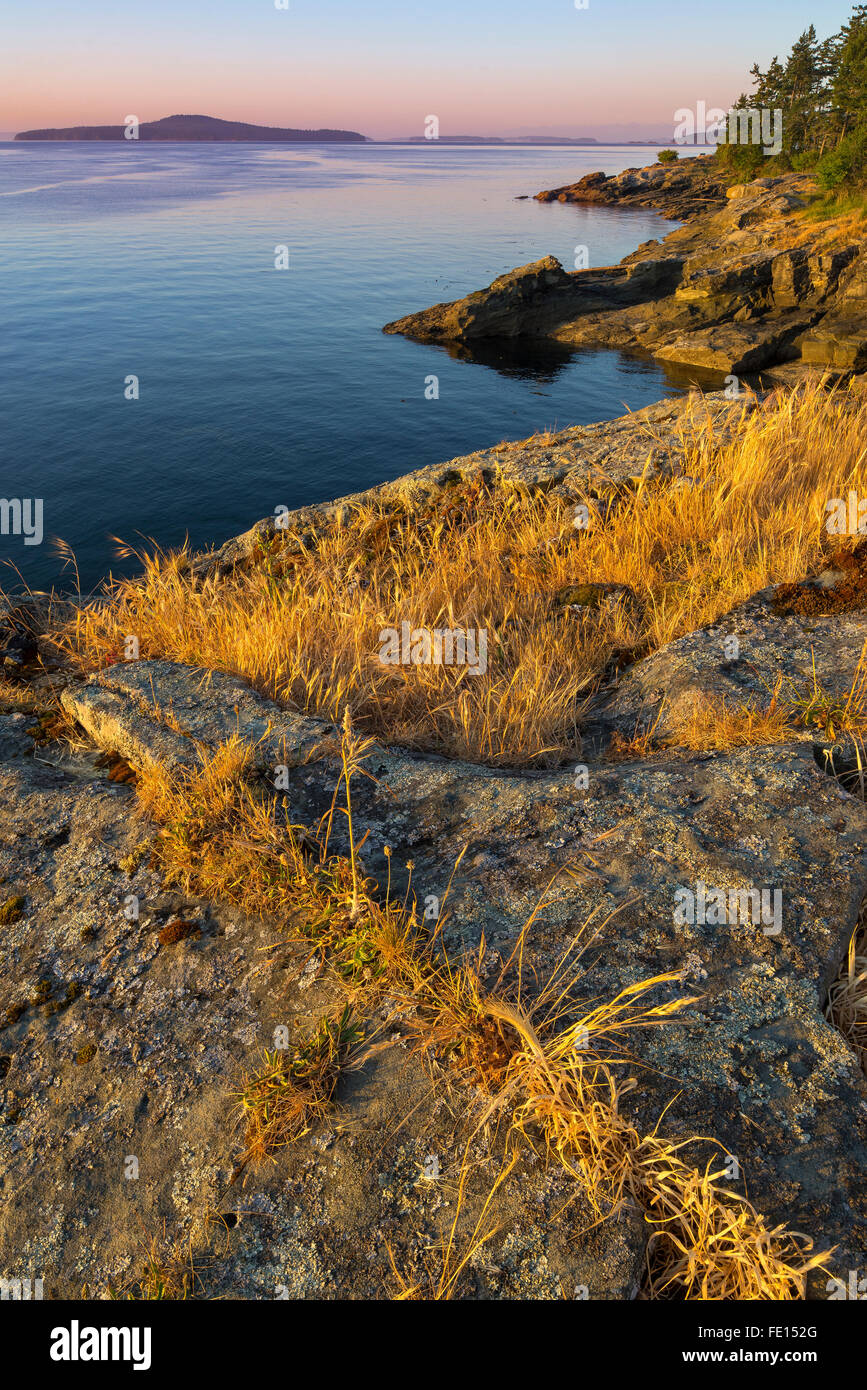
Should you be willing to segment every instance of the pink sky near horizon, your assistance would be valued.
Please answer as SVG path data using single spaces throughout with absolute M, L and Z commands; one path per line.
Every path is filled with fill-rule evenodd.
M 167 71 L 132 76 L 127 70 L 89 78 L 79 67 L 76 81 L 70 83 L 68 69 L 43 70 L 39 90 L 34 90 L 25 74 L 11 75 L 0 97 L 0 129 L 10 131 L 72 125 L 119 124 L 131 113 L 146 121 L 174 114 L 207 114 L 256 124 L 350 129 L 378 138 L 423 134 L 426 115 L 437 114 L 443 135 L 525 133 L 592 135 L 600 128 L 639 127 L 652 137 L 671 131 L 675 101 L 660 95 L 660 85 L 677 94 L 677 105 L 694 105 L 697 99 L 725 105 L 736 96 L 724 73 L 713 74 L 699 92 L 684 84 L 673 63 L 669 74 L 655 73 L 654 85 L 631 86 L 613 103 L 606 73 L 586 77 L 578 94 L 571 74 L 548 74 L 543 82 L 522 85 L 519 99 L 508 107 L 503 98 L 504 74 L 493 70 L 474 70 L 471 84 L 458 64 L 452 73 L 432 72 L 421 82 L 418 76 L 367 66 L 362 83 L 350 66 L 331 72 L 326 85 L 317 74 L 293 73 L 291 99 L 280 94 L 286 75 L 269 61 L 254 76 L 240 71 L 222 74 L 217 88 L 211 74 L 189 61 L 171 64 Z
M 726 107 L 749 85 L 749 64 L 787 51 L 813 9 L 812 0 L 790 0 L 757 10 L 750 0 L 729 0 L 723 9 L 696 8 L 691 0 L 660 0 L 652 8 L 639 0 L 589 0 L 590 9 L 578 13 L 572 0 L 433 0 L 429 5 L 410 1 L 290 0 L 290 12 L 278 12 L 270 0 L 153 0 L 145 7 L 123 7 L 104 0 L 83 0 L 76 6 L 45 0 L 4 18 L 3 52 L 0 56 L 0 131 L 83 124 L 119 124 L 130 114 L 147 121 L 178 113 L 205 114 L 264 124 L 352 129 L 377 138 L 422 134 L 425 116 L 438 115 L 441 134 L 595 134 L 622 129 L 624 138 L 658 137 L 673 129 L 675 109 L 698 102 Z M 826 0 L 821 33 L 837 28 L 852 6 Z

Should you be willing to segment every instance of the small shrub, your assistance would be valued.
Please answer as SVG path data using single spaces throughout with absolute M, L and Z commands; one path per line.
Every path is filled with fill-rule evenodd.
M 47 1003 L 51 997 L 53 992 L 53 988 L 52 981 L 46 977 L 38 979 L 30 997 L 30 1003 L 35 1007 Z
M 114 1301 L 185 1301 L 193 1299 L 202 1289 L 199 1273 L 201 1266 L 195 1263 L 190 1242 L 169 1242 L 164 1227 L 162 1235 L 142 1243 L 140 1266 L 133 1275 L 121 1284 L 109 1284 L 106 1291 L 108 1299 Z
M 867 121 L 843 139 L 835 149 L 823 156 L 817 167 L 817 176 L 819 184 L 825 191 L 835 191 L 844 187 L 851 190 L 863 188 L 867 182 Z
M 152 849 L 151 840 L 141 840 L 127 854 L 120 858 L 118 866 L 131 878 L 149 855 Z

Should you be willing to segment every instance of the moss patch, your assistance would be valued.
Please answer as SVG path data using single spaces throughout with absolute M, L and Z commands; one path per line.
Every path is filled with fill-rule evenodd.
M 169 946 L 188 938 L 201 936 L 201 929 L 197 923 L 179 919 L 166 925 L 159 933 L 159 940 L 162 946 Z
M 25 900 L 24 896 L 14 895 L 6 899 L 4 903 L 0 906 L 0 925 L 7 925 L 15 922 L 20 919 L 23 914 L 25 904 Z

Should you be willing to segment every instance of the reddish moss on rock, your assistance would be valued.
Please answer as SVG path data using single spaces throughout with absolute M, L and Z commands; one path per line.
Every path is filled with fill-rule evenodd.
M 159 933 L 159 940 L 162 945 L 167 946 L 188 938 L 201 936 L 201 929 L 197 923 L 181 919 L 178 919 L 167 924 Z
M 775 611 L 783 615 L 796 614 L 807 616 L 864 609 L 867 605 L 867 542 L 861 542 L 853 548 L 840 547 L 829 555 L 826 573 L 833 577 L 828 584 L 809 580 L 778 585 L 774 595 L 773 604 Z

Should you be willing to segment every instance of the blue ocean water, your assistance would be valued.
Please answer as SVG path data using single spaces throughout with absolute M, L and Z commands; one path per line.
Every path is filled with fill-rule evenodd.
M 276 508 L 328 499 L 422 466 L 538 430 L 613 417 L 685 388 L 685 382 L 652 363 L 611 352 L 488 350 L 473 359 L 380 333 L 383 324 L 403 314 L 478 288 L 510 268 L 552 253 L 572 269 L 576 246 L 587 246 L 591 265 L 609 264 L 672 226 L 654 213 L 516 201 L 599 168 L 611 172 L 650 161 L 652 150 L 345 146 L 9 144 L 0 144 L 0 463 L 0 496 L 43 499 L 44 544 L 25 546 L 23 536 L 0 536 L 0 558 L 12 560 L 33 587 L 68 582 L 50 538 L 60 537 L 74 548 L 84 588 L 130 565 L 116 558 L 114 538 L 209 545 L 237 533 Z M 287 246 L 289 269 L 275 269 L 275 247 Z M 425 399 L 426 378 L 439 377 L 439 399 Z M 125 382 L 138 377 L 139 400 L 126 399 Z

